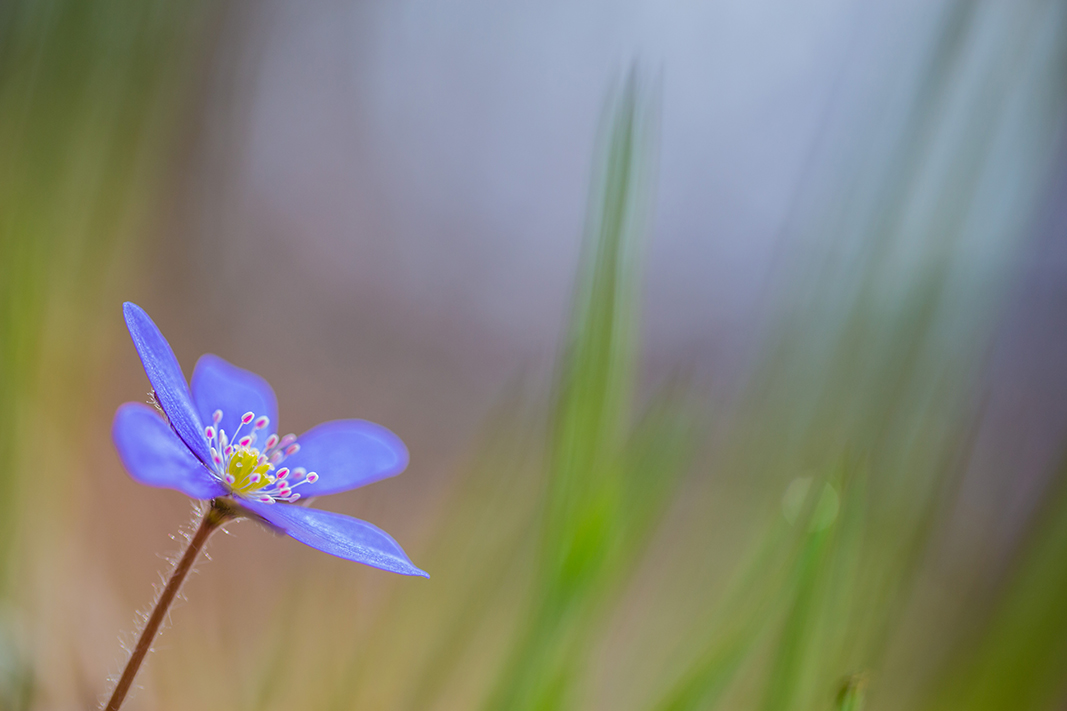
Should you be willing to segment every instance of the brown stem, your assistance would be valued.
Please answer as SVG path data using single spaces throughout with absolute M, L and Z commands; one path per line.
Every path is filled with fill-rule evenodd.
M 118 711 L 126 696 L 138 671 L 167 612 L 188 573 L 211 533 L 228 520 L 234 517 L 234 511 L 230 502 L 217 500 L 212 502 L 197 530 L 170 577 L 155 606 L 104 711 Z

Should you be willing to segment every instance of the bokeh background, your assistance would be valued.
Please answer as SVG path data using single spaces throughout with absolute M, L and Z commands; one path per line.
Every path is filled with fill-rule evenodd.
M 143 399 L 149 387 L 120 318 L 124 299 L 144 305 L 168 337 L 188 374 L 200 353 L 213 352 L 267 377 L 280 397 L 282 430 L 300 432 L 328 418 L 363 417 L 393 428 L 411 448 L 412 464 L 402 476 L 316 504 L 370 520 L 393 534 L 431 580 L 402 578 L 334 559 L 242 521 L 214 539 L 141 674 L 127 709 L 435 709 L 524 710 L 1063 709 L 1067 697 L 1067 174 L 1067 5 L 1053 0 L 765 0 L 488 3 L 475 0 L 188 0 L 10 0 L 0 5 L 0 709 L 96 708 L 114 675 L 193 514 L 181 494 L 139 487 L 126 476 L 110 443 L 110 419 L 120 402 Z

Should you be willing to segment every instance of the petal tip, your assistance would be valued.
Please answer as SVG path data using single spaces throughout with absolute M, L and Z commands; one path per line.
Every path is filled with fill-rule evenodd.
M 385 568 L 372 564 L 373 567 L 377 567 L 396 574 L 412 577 L 420 577 L 429 579 L 430 575 L 425 571 L 415 566 L 408 561 L 405 565 L 396 565 Z
M 389 572 L 409 576 L 430 577 L 427 573 L 413 565 L 397 542 L 385 532 L 370 523 L 341 514 L 282 503 L 272 505 L 246 500 L 241 502 L 241 507 L 267 523 L 271 527 L 306 545 L 339 558 L 363 564 Z
M 129 326 L 134 318 L 149 318 L 143 308 L 132 302 L 127 301 L 122 304 L 124 318 Z

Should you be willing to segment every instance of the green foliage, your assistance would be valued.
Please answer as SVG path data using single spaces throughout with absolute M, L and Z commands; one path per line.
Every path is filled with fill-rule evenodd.
M 1062 95 L 1036 121 L 1025 120 L 1061 77 L 1062 40 L 1040 28 L 1063 21 L 1062 12 L 1036 3 L 1015 11 L 951 3 L 914 103 L 893 129 L 892 149 L 873 157 L 855 188 L 842 194 L 818 242 L 834 256 L 815 271 L 791 274 L 805 290 L 786 294 L 756 369 L 708 457 L 690 478 L 696 434 L 711 431 L 691 384 L 682 380 L 650 397 L 642 415 L 636 414 L 640 242 L 648 203 L 655 110 L 634 77 L 610 101 L 573 310 L 545 422 L 521 392 L 506 398 L 484 455 L 449 505 L 427 567 L 469 571 L 467 575 L 400 596 L 379 618 L 339 677 L 330 709 L 375 705 L 391 687 L 375 677 L 404 670 L 394 684 L 411 690 L 397 707 L 413 709 L 480 706 L 487 711 L 597 707 L 613 691 L 596 688 L 598 665 L 637 659 L 644 676 L 613 673 L 624 707 L 657 711 L 871 709 L 949 699 L 936 708 L 1008 708 L 1024 697 L 1029 708 L 1049 708 L 1064 670 L 1063 629 L 1054 602 L 1064 594 L 1055 570 L 1065 550 L 1054 522 L 1034 532 L 1034 544 L 974 651 L 961 641 L 941 682 L 924 686 L 943 660 L 930 635 L 960 633 L 926 617 L 937 574 L 930 561 L 944 535 L 975 428 L 975 392 L 1037 193 L 1020 190 L 1009 205 L 987 213 L 993 176 L 1011 174 L 1019 185 L 1039 186 L 1047 155 L 1029 137 L 1051 142 L 1063 116 Z M 992 37 L 979 29 L 1005 12 L 1012 31 Z M 633 648 L 610 648 L 618 627 L 627 626 Z M 412 655 L 407 634 L 427 641 L 428 652 Z M 639 619 L 612 619 L 628 608 L 640 596 Z M 967 83 L 960 77 L 993 69 L 990 82 Z M 1027 154 L 998 153 L 1000 144 L 1030 146 Z M 684 608 L 673 618 L 662 610 L 680 602 Z M 975 259 L 978 246 L 996 258 Z M 674 625 L 659 638 L 657 624 Z

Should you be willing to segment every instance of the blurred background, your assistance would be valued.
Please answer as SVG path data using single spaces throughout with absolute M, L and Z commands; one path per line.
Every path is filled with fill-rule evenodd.
M 110 442 L 110 420 L 120 402 L 144 399 L 149 386 L 120 317 L 122 300 L 143 305 L 168 337 L 187 373 L 206 351 L 266 376 L 279 395 L 282 431 L 301 432 L 324 420 L 357 416 L 387 425 L 409 444 L 412 464 L 402 476 L 316 503 L 386 528 L 432 579 L 408 579 L 338 560 L 241 521 L 215 537 L 140 675 L 127 709 L 521 709 L 758 709 L 1064 709 L 1067 697 L 1067 177 L 1067 5 L 1054 0 L 807 0 L 570 2 L 202 0 L 13 0 L 0 4 L 0 709 L 96 708 L 110 683 L 193 514 L 182 494 L 138 486 L 126 476 Z

